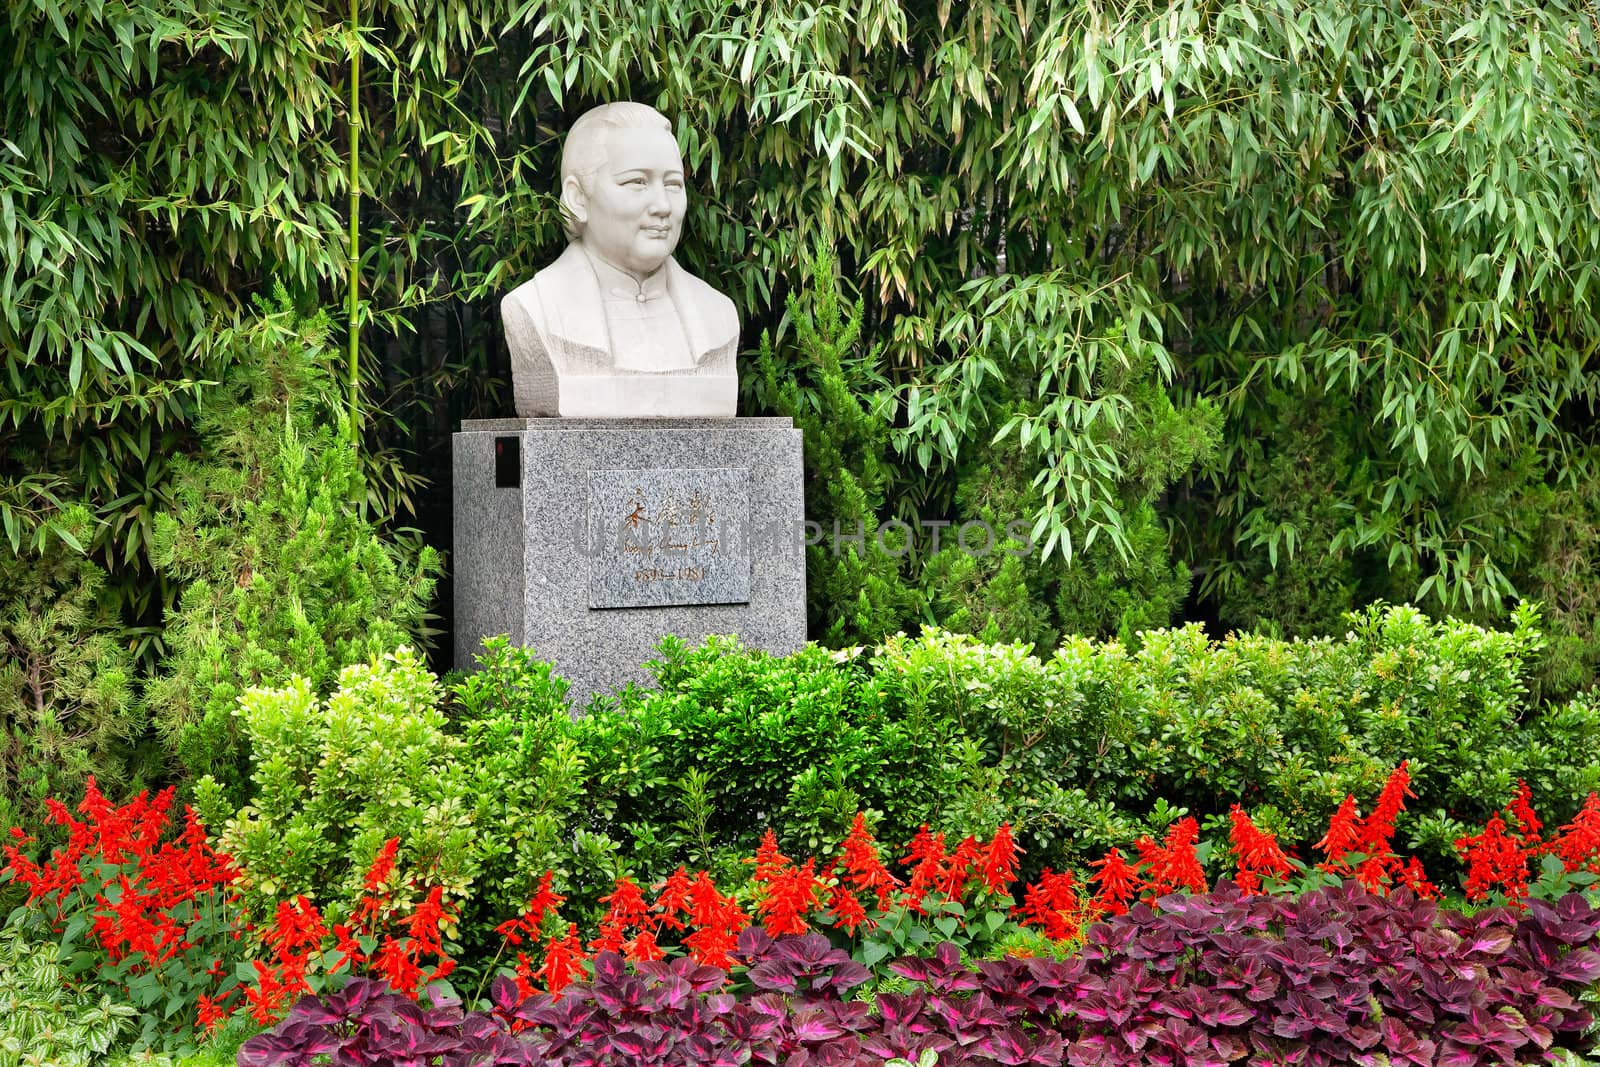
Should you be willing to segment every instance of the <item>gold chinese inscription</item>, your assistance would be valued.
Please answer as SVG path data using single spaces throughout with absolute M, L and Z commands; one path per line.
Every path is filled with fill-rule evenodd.
M 669 496 L 658 504 L 653 513 L 647 504 L 643 487 L 635 487 L 626 501 L 620 548 L 623 553 L 652 559 L 664 555 L 684 554 L 696 549 L 717 550 L 721 544 L 714 501 L 700 489 L 693 490 L 687 497 Z M 680 567 L 675 569 L 651 566 L 635 569 L 635 582 L 674 580 L 699 581 L 705 578 L 705 567 Z

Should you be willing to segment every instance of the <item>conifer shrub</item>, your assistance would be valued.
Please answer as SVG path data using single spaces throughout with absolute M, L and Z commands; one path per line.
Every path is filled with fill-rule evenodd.
M 212 774 L 237 801 L 245 797 L 247 754 L 234 712 L 241 696 L 250 686 L 275 686 L 303 677 L 314 692 L 327 692 L 341 669 L 421 638 L 439 564 L 431 547 L 412 553 L 384 536 L 366 510 L 368 492 L 358 458 L 336 416 L 324 342 L 327 321 L 279 310 L 232 334 L 232 343 L 245 350 L 199 422 L 201 454 L 175 462 L 172 483 L 176 507 L 156 519 L 154 556 L 166 579 L 183 586 L 164 633 L 167 652 L 146 691 L 155 723 L 184 777 Z
M 38 832 L 44 825 L 44 802 L 49 797 L 78 795 L 91 775 L 115 790 L 134 789 L 144 775 L 161 770 L 158 755 L 141 743 L 149 720 L 137 689 L 133 635 L 123 623 L 107 590 L 103 570 L 87 556 L 57 540 L 37 551 L 11 555 L 0 550 L 0 698 L 0 825 L 19 825 Z M 71 524 L 82 535 L 91 522 L 81 509 Z
M 792 420 L 803 434 L 806 475 L 806 517 L 812 524 L 806 546 L 808 616 L 813 633 L 833 645 L 873 641 L 920 616 L 921 591 L 901 560 L 914 548 L 880 522 L 896 479 L 890 437 L 894 401 L 890 385 L 879 370 L 882 345 L 863 342 L 863 303 L 850 301 L 841 284 L 833 256 L 820 250 L 812 259 L 813 280 L 805 290 L 789 294 L 785 307 L 794 333 L 792 341 L 761 335 L 757 387 L 763 403 Z

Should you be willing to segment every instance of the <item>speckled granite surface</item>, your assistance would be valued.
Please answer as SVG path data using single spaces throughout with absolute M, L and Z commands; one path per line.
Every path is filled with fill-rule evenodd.
M 686 420 L 483 420 L 467 422 L 454 438 L 456 666 L 467 669 L 482 637 L 502 633 L 535 649 L 572 682 L 572 705 L 581 707 L 592 693 L 650 680 L 641 666 L 665 633 L 695 642 L 710 634 L 737 634 L 746 645 L 781 654 L 799 648 L 805 641 L 805 580 L 802 535 L 804 494 L 800 434 L 786 418 Z M 729 556 L 749 558 L 748 602 L 591 608 L 592 567 L 617 570 L 614 503 L 607 496 L 594 524 L 609 527 L 610 538 L 590 536 L 591 483 L 607 487 L 616 478 L 591 472 L 647 471 L 658 502 L 677 485 L 685 498 L 712 485 L 704 471 L 748 472 L 748 524 L 740 531 L 728 520 Z M 522 488 L 495 487 L 495 438 L 520 439 Z M 712 599 L 745 594 L 725 586 L 707 594 Z M 642 582 L 681 572 L 656 567 Z M 717 485 L 743 483 L 725 472 Z

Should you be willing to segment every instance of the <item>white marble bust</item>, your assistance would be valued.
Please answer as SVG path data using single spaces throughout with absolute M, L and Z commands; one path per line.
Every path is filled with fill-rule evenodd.
M 668 119 L 648 105 L 622 101 L 586 111 L 569 131 L 561 159 L 561 199 L 570 243 L 563 255 L 501 300 L 502 315 L 511 356 L 516 411 L 520 417 L 734 417 L 736 408 L 738 322 L 733 302 L 681 268 L 671 256 L 679 240 L 686 207 L 684 165 Z

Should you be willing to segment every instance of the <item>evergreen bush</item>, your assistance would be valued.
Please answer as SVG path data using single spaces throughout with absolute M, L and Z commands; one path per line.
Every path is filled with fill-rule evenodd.
M 166 579 L 183 589 L 165 629 L 166 654 L 146 689 L 154 721 L 185 777 L 213 774 L 239 803 L 245 796 L 247 758 L 234 711 L 248 687 L 282 685 L 300 676 L 317 692 L 326 691 L 342 668 L 424 637 L 426 613 L 439 567 L 437 554 L 426 546 L 414 555 L 383 536 L 366 512 L 368 488 L 354 453 L 328 402 L 333 388 L 326 371 L 325 320 L 279 310 L 237 332 L 231 341 L 241 352 L 198 423 L 203 455 L 175 460 L 172 479 L 175 508 L 156 519 L 154 557 Z
M 46 798 L 80 795 L 90 775 L 115 792 L 136 789 L 146 778 L 162 773 L 160 756 L 143 743 L 149 719 L 137 688 L 132 633 L 123 623 L 106 588 L 104 571 L 81 552 L 59 541 L 15 556 L 0 552 L 0 674 L 0 825 L 20 825 L 35 833 L 42 828 Z M 90 524 L 86 514 L 68 520 L 81 535 Z
M 1024 850 L 1025 872 L 1067 869 L 1192 817 L 1209 837 L 1226 837 L 1229 808 L 1237 801 L 1283 840 L 1314 841 L 1348 793 L 1367 810 L 1403 760 L 1413 792 L 1401 843 L 1432 869 L 1453 868 L 1454 842 L 1494 813 L 1522 778 L 1548 803 L 1550 825 L 1570 820 L 1575 802 L 1600 787 L 1600 704 L 1592 696 L 1544 704 L 1527 689 L 1541 645 L 1536 617 L 1525 611 L 1511 632 L 1434 621 L 1399 606 L 1351 617 L 1345 638 L 1306 642 L 1244 634 L 1213 641 L 1197 626 L 1145 633 L 1137 647 L 1073 638 L 1051 655 L 936 630 L 893 638 L 871 654 L 809 647 L 779 658 L 715 638 L 694 649 L 668 639 L 653 666 L 659 686 L 597 698 L 576 718 L 564 706 L 565 683 L 530 651 L 490 641 L 475 672 L 442 688 L 406 650 L 348 669 L 325 702 L 304 682 L 247 692 L 240 715 L 252 754 L 255 800 L 234 806 L 210 780 L 199 787 L 202 813 L 244 868 L 246 900 L 257 906 L 301 892 L 337 918 L 354 899 L 382 841 L 399 837 L 400 885 L 445 886 L 469 949 L 486 947 L 490 917 L 519 911 L 548 869 L 577 921 L 595 920 L 617 877 L 655 885 L 686 864 L 735 885 L 769 827 L 789 855 L 811 854 L 841 838 L 861 811 L 892 854 L 928 822 L 953 835 L 986 834 L 1009 822 Z
M 242 870 L 241 903 L 254 916 L 265 919 L 279 901 L 299 895 L 345 919 L 363 890 L 363 876 L 388 839 L 399 838 L 403 886 L 442 886 L 452 902 L 466 898 L 481 865 L 473 821 L 476 783 L 460 756 L 461 742 L 445 732 L 438 682 L 409 648 L 342 669 L 335 692 L 321 700 L 305 678 L 295 677 L 286 687 L 248 689 L 236 709 L 251 761 L 251 801 L 235 808 L 227 784 L 207 775 L 196 786 L 198 812 Z

